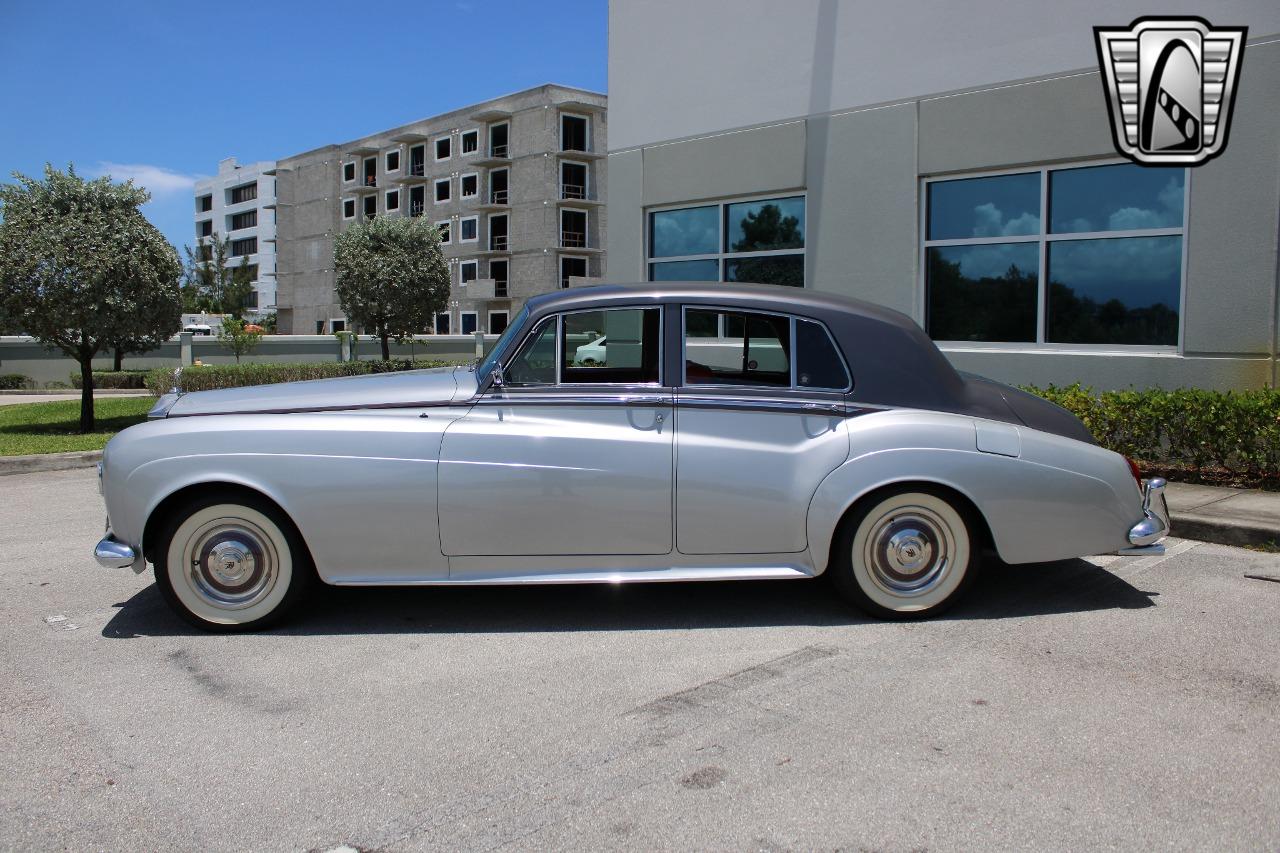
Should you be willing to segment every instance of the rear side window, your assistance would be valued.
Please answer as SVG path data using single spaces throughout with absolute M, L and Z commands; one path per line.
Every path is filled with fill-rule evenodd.
M 791 347 L 790 318 L 779 315 L 710 309 L 687 309 L 685 313 L 685 385 L 736 385 L 791 388 Z
M 806 388 L 842 390 L 850 387 L 851 381 L 846 368 L 826 328 L 820 324 L 809 320 L 797 319 L 796 327 L 797 387 Z

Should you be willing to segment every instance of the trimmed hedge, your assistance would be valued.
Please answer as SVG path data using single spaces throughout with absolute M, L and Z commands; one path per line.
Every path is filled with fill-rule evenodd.
M 1211 469 L 1259 480 L 1280 477 L 1280 389 L 1220 392 L 1194 389 L 1095 392 L 1090 388 L 1075 384 L 1066 387 L 1028 388 L 1024 389 L 1066 408 L 1082 420 L 1101 445 L 1143 463 L 1145 468 L 1168 466 L 1200 474 Z
M 308 380 L 453 366 L 464 362 L 429 360 L 394 359 L 390 361 L 372 361 L 297 363 L 251 363 L 195 366 L 182 368 L 179 384 L 184 391 L 190 392 Z M 156 396 L 166 393 L 174 386 L 174 370 L 165 368 L 151 370 L 146 376 L 145 385 Z
M 29 378 L 22 374 L 10 373 L 12 374 L 0 374 L 0 390 L 20 390 L 26 388 L 32 382 Z
M 92 374 L 94 387 L 98 389 L 132 389 L 141 390 L 145 388 L 145 380 L 150 370 L 126 370 L 116 371 L 94 370 Z M 81 377 L 77 372 L 70 375 L 72 388 L 80 389 L 82 385 Z

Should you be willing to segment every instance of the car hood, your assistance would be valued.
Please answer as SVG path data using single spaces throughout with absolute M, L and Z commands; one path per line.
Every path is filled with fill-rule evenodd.
M 415 404 L 437 404 L 468 400 L 476 389 L 474 372 L 464 366 L 421 370 L 224 389 L 183 394 L 167 409 L 168 417 L 225 414 L 284 413 L 314 411 L 333 411 L 357 408 L 411 406 Z

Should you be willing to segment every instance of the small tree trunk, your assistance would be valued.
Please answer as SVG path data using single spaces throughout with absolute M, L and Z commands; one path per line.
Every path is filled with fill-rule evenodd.
M 380 333 L 381 344 L 382 360 L 385 361 L 390 361 L 389 342 L 389 335 L 385 330 Z
M 117 372 L 121 371 L 124 353 L 118 346 L 114 351 L 113 371 Z
M 80 433 L 90 433 L 94 431 L 95 425 L 92 366 L 92 357 L 83 357 L 79 360 L 82 384 L 80 427 Z

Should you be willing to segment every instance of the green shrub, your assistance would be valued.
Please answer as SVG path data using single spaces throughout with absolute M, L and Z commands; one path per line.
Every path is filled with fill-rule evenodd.
M 27 376 L 20 374 L 13 373 L 11 374 L 0 374 L 0 390 L 17 390 L 25 388 L 31 384 L 31 380 Z
M 150 370 L 125 370 L 117 371 L 95 370 L 92 375 L 95 389 L 133 389 L 140 390 L 145 388 L 145 380 Z M 72 388 L 80 389 L 82 385 L 81 377 L 77 372 L 70 375 Z
M 1090 388 L 1077 385 L 1024 389 L 1064 407 L 1081 419 L 1101 445 L 1151 466 L 1173 466 L 1199 472 L 1205 469 L 1217 469 L 1254 478 L 1280 476 L 1280 389 L 1218 392 L 1194 389 L 1095 392 Z
M 402 371 L 455 365 L 460 362 L 394 359 L 386 362 L 374 361 L 296 363 L 251 363 L 189 367 L 182 369 L 179 382 L 175 383 L 173 370 L 166 368 L 151 370 L 146 377 L 146 387 L 156 396 L 166 393 L 176 384 L 189 392 L 317 379 Z

